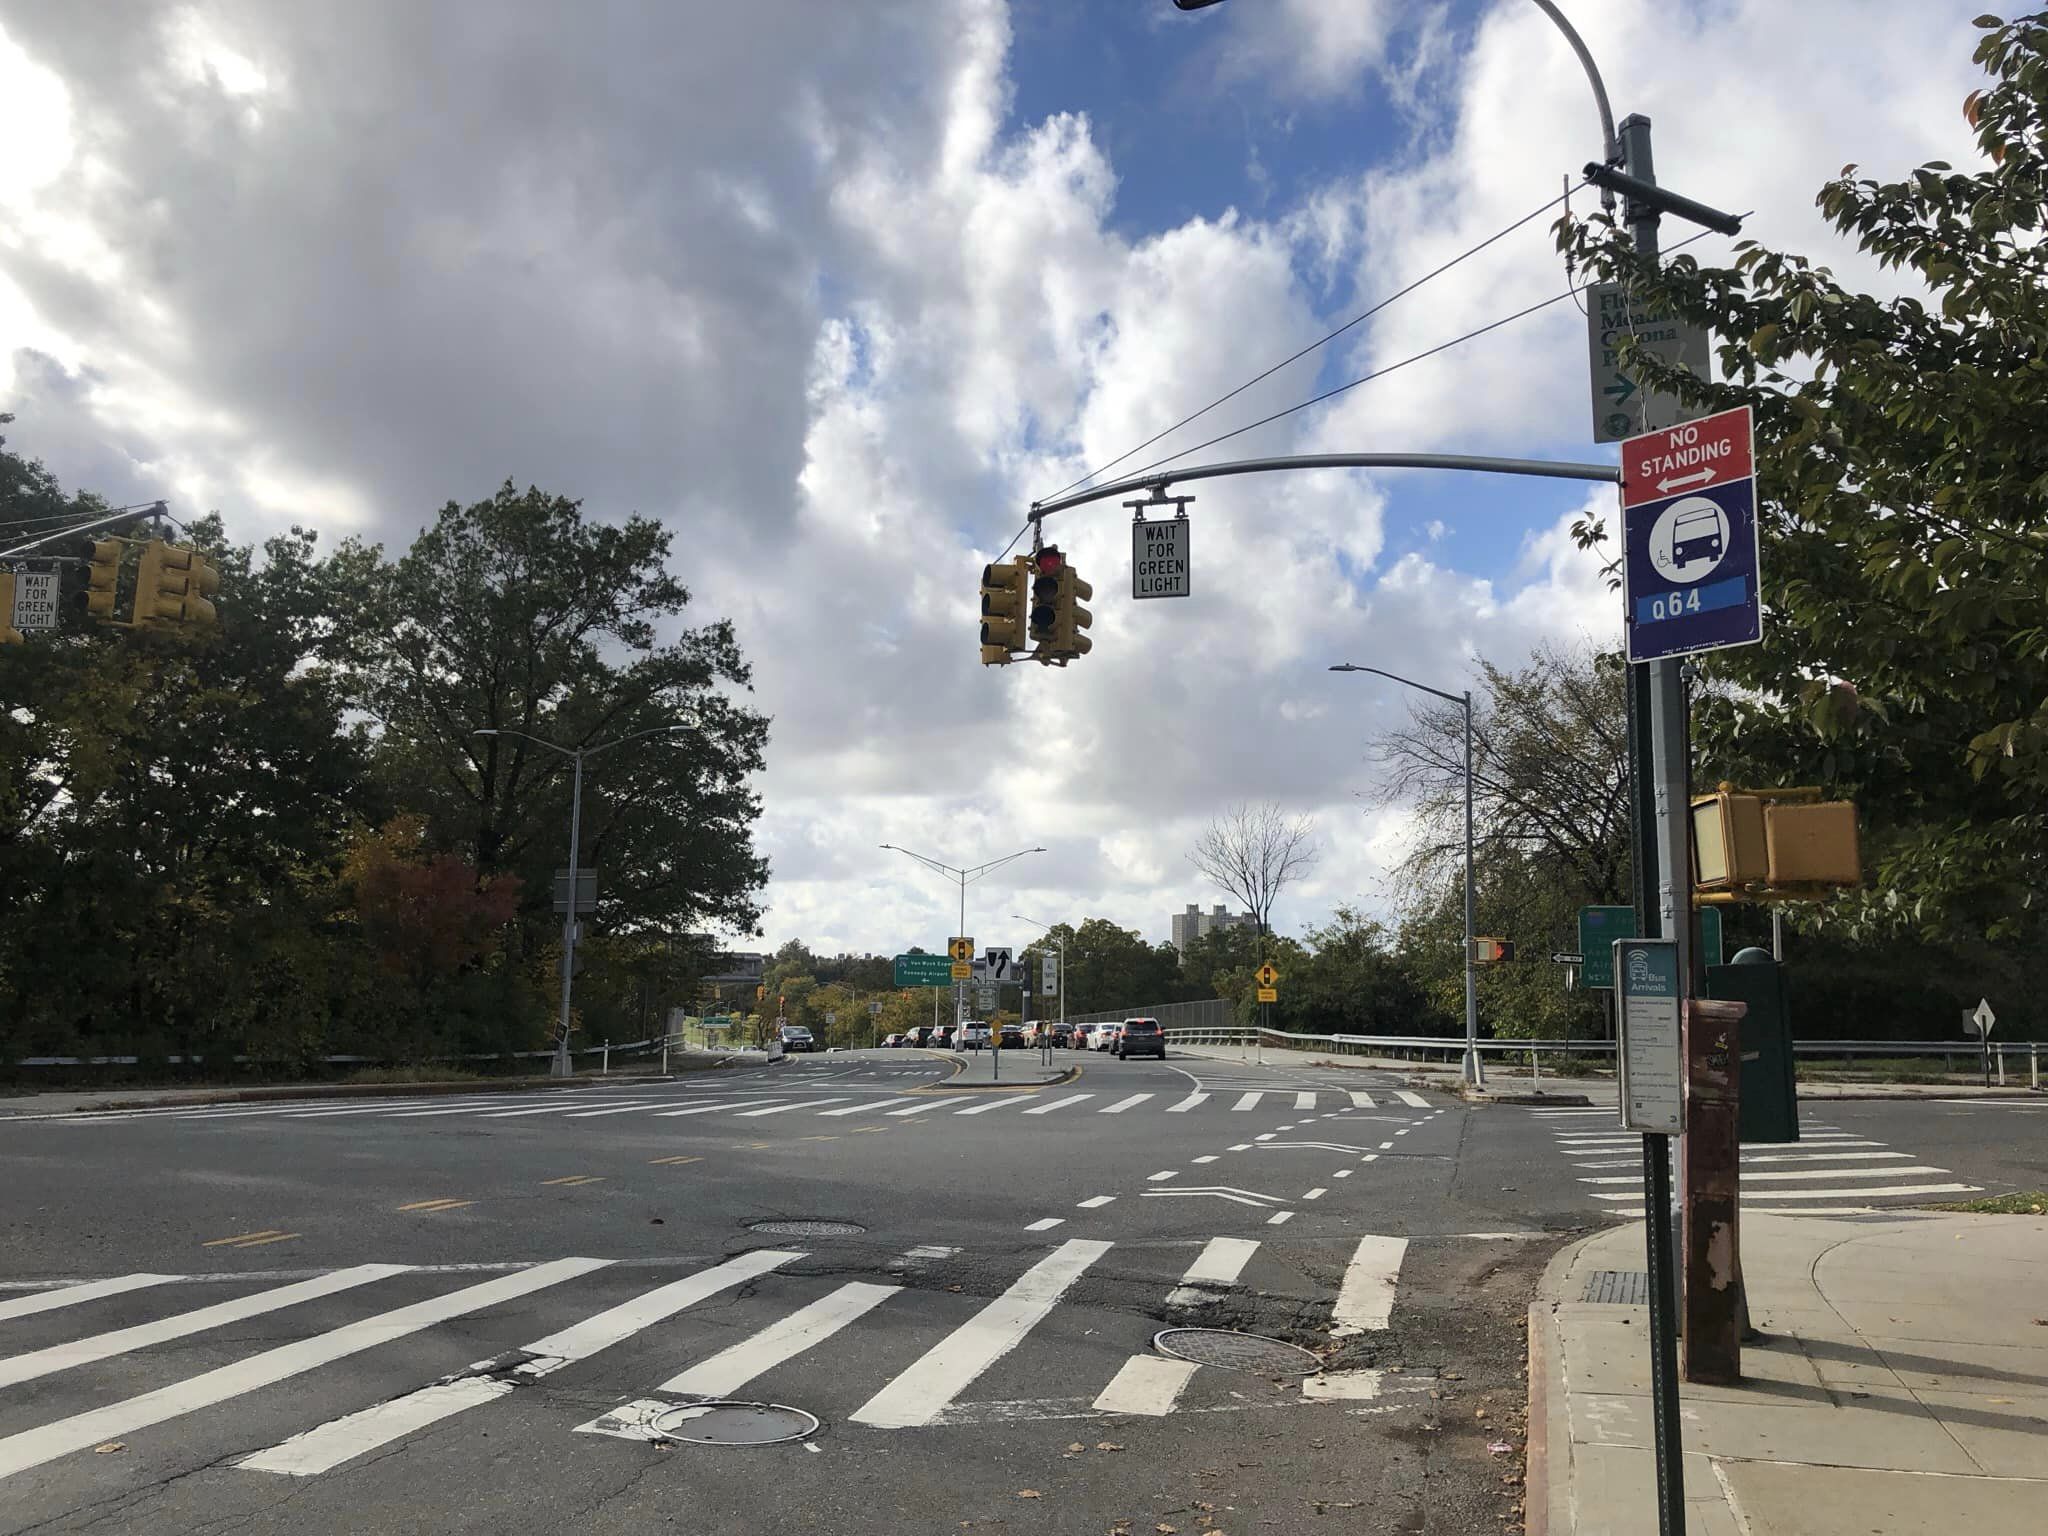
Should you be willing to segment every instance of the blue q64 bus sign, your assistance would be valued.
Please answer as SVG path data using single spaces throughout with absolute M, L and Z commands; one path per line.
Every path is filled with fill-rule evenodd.
M 1761 638 L 1760 571 L 1751 409 L 1747 406 L 1627 439 L 1621 444 L 1627 653 L 1630 661 L 1645 661 L 1758 642 Z

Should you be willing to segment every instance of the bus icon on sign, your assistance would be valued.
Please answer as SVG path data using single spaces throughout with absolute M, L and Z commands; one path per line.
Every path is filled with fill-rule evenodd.
M 1681 570 L 1696 560 L 1707 560 L 1710 568 L 1719 563 L 1724 545 L 1722 518 L 1717 507 L 1689 511 L 1675 520 L 1672 531 L 1672 564 Z

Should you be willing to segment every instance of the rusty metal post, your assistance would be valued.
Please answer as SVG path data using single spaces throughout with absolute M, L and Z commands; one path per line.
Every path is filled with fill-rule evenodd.
M 1746 1318 L 1739 1244 L 1739 1143 L 1740 1031 L 1746 1003 L 1694 998 L 1685 1001 L 1686 1129 L 1682 1176 L 1682 1378 L 1700 1384 L 1731 1384 L 1741 1379 L 1740 1344 Z

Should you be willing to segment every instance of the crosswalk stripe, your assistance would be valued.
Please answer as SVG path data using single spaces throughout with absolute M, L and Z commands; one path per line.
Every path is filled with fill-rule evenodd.
M 729 1395 L 753 1379 L 827 1339 L 900 1291 L 900 1286 L 850 1282 L 756 1334 L 683 1371 L 662 1384 L 661 1392 L 710 1397 Z
M 516 1100 L 491 1100 L 425 1109 L 384 1109 L 378 1112 L 385 1118 L 417 1118 L 442 1116 L 483 1114 L 518 1106 L 523 1101 Z
M 1315 1108 L 1316 1096 L 1313 1092 L 1298 1092 L 1295 1096 L 1294 1107 L 1298 1110 L 1306 1110 Z
M 889 1117 L 907 1117 L 925 1113 L 944 1106 L 964 1103 L 968 1102 L 970 1096 L 964 1094 L 927 1100 L 902 1108 L 888 1111 Z
M 844 1107 L 824 1110 L 819 1112 L 820 1117 L 832 1118 L 867 1113 L 881 1113 L 886 1098 L 853 1103 Z
M 1741 1153 L 1741 1163 L 1746 1164 L 1781 1163 L 1807 1163 L 1825 1161 L 1863 1161 L 1908 1159 L 1913 1154 L 1890 1151 L 1826 1151 L 1822 1152 L 1796 1152 L 1772 1154 Z
M 281 1346 L 146 1393 L 0 1438 L 0 1480 L 109 1439 L 115 1439 L 270 1385 L 462 1315 L 499 1304 L 606 1266 L 609 1260 L 570 1258 L 542 1264 L 339 1327 L 314 1337 Z
M 1025 1110 L 1024 1113 L 1030 1115 L 1044 1115 L 1065 1107 L 1094 1097 L 1094 1093 L 1079 1093 Z
M 1245 1111 L 1253 1109 L 1264 1095 L 1261 1091 L 1245 1092 L 1232 1108 L 1237 1111 Z
M 1098 1412 L 1162 1417 L 1172 1412 L 1183 1389 L 1199 1368 L 1195 1362 L 1157 1356 L 1133 1355 L 1090 1405 Z
M 779 1102 L 778 1098 L 742 1100 L 735 1102 L 700 1104 L 674 1110 L 656 1111 L 653 1117 L 670 1118 L 717 1112 L 723 1110 L 745 1108 Z
M 1234 1284 L 1260 1245 L 1256 1240 L 1220 1237 L 1209 1239 L 1201 1252 L 1181 1277 L 1181 1285 L 1226 1286 Z
M 482 1118 L 510 1118 L 554 1114 L 568 1114 L 580 1108 L 583 1101 L 573 1100 L 567 1102 L 541 1105 L 536 1107 L 493 1111 L 483 1114 Z
M 1134 1094 L 1098 1111 L 1103 1114 L 1115 1114 L 1123 1112 L 1154 1097 L 1152 1092 Z
M 127 1327 L 0 1360 L 0 1388 L 62 1370 L 138 1350 L 329 1295 L 406 1271 L 407 1265 L 367 1263 L 151 1322 Z
M 913 1428 L 931 1424 L 969 1385 L 1018 1344 L 1092 1264 L 1111 1249 L 1111 1242 L 1071 1239 L 1029 1269 L 1003 1293 L 933 1347 L 851 1415 L 851 1421 L 881 1428 Z
M 1116 1197 L 1105 1195 L 1096 1195 L 1078 1202 L 1078 1208 L 1089 1209 L 1096 1209 L 1113 1202 Z
M 1352 1090 L 1349 1095 L 1352 1106 L 1356 1108 L 1371 1109 L 1376 1108 L 1376 1101 L 1371 1093 L 1359 1090 Z
M 1008 1107 L 1019 1102 L 1016 1098 L 999 1098 L 963 1109 L 953 1111 L 957 1115 L 977 1115 Z
M 1755 1182 L 1779 1182 L 1826 1179 L 1888 1178 L 1946 1173 L 1947 1169 L 1924 1165 L 1902 1167 L 1887 1165 L 1873 1168 L 1824 1167 L 1805 1170 L 1770 1170 L 1740 1173 L 1740 1182 L 1745 1185 Z M 1622 1184 L 1639 1182 L 1636 1175 L 1581 1177 L 1578 1182 L 1593 1184 Z
M 1958 1182 L 1833 1189 L 1790 1189 L 1744 1197 L 1744 1206 L 1760 1208 L 1770 1201 L 1826 1199 L 1865 1199 L 1882 1196 L 1919 1195 L 1977 1192 L 1978 1186 Z M 1592 1198 L 1608 1201 L 1641 1200 L 1641 1194 L 1595 1192 Z
M 1360 1241 L 1346 1269 L 1333 1310 L 1333 1336 L 1342 1337 L 1366 1331 L 1377 1331 L 1387 1329 L 1408 1242 L 1406 1238 L 1366 1235 Z
M 0 1303 L 0 1321 L 41 1313 L 153 1286 L 176 1280 L 178 1276 L 142 1273 L 52 1288 Z
M 1182 1113 L 1190 1111 L 1208 1100 L 1211 1094 L 1199 1090 L 1190 1092 L 1186 1097 L 1167 1108 L 1168 1113 Z
M 808 1108 L 816 1108 L 826 1105 L 846 1102 L 843 1098 L 836 1097 L 816 1100 L 803 1100 L 743 1111 L 736 1118 L 752 1118 L 786 1113 Z
M 573 1112 L 568 1118 L 592 1118 L 647 1110 L 665 1101 L 659 1100 L 643 1100 L 597 1109 L 584 1109 Z
M 462 1411 L 515 1390 L 515 1382 L 496 1376 L 471 1375 L 433 1384 L 412 1393 L 330 1421 L 235 1463 L 242 1469 L 297 1476 L 316 1475 Z M 520 1353 L 533 1357 L 513 1368 L 516 1375 L 535 1379 L 593 1355 L 709 1297 L 804 1257 L 800 1252 L 756 1250 L 644 1293 L 526 1346 Z
M 1403 1104 L 1416 1108 L 1430 1108 L 1429 1101 L 1420 1094 L 1404 1089 L 1396 1089 L 1395 1095 Z

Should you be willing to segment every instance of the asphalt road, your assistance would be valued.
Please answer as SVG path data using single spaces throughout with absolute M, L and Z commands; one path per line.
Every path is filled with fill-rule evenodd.
M 801 1058 L 665 1083 L 611 1083 L 496 1097 L 296 1103 L 0 1120 L 7 1193 L 0 1200 L 0 1533 L 84 1531 L 1017 1531 L 1242 1532 L 1316 1525 L 1371 1532 L 1492 1531 L 1517 1502 L 1523 1311 L 1535 1274 L 1565 1233 L 1620 1215 L 1586 1145 L 1610 1122 L 1506 1106 L 1474 1108 L 1382 1073 L 1061 1056 L 1074 1081 L 1041 1085 L 1034 1055 L 1006 1056 L 1002 1088 L 971 1086 L 945 1058 L 890 1051 Z M 815 1432 L 777 1446 L 699 1445 L 649 1435 L 657 1416 L 710 1398 L 771 1402 L 817 1416 Z M 1316 1360 L 1189 1364 L 1163 1353 L 1154 1335 L 1185 1326 L 1253 1333 L 1308 1349 Z M 744 1413 L 707 1419 L 716 1435 L 759 1426 Z

